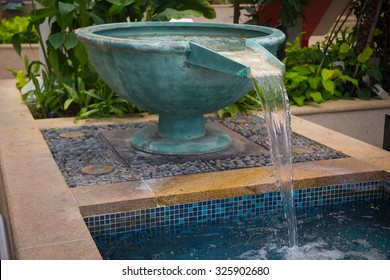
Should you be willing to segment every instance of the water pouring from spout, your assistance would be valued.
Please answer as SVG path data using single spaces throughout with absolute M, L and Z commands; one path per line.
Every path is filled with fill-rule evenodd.
M 288 229 L 289 245 L 291 247 L 298 246 L 297 222 L 295 212 L 293 193 L 292 156 L 291 137 L 292 137 L 289 102 L 282 78 L 284 67 L 275 57 L 269 54 L 267 50 L 258 51 L 262 48 L 257 47 L 255 50 L 248 48 L 244 51 L 240 52 L 224 52 L 223 54 L 232 59 L 250 67 L 250 76 L 253 82 L 253 86 L 256 91 L 262 107 L 263 115 L 267 125 L 268 137 L 270 144 L 276 182 L 279 188 Z

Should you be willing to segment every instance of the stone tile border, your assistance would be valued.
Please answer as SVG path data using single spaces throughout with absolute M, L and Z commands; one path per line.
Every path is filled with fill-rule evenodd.
M 164 228 L 222 221 L 226 219 L 273 214 L 282 212 L 282 201 L 279 192 L 269 192 L 252 195 L 202 201 L 197 201 L 188 203 L 165 206 L 159 206 L 143 209 L 124 212 L 106 213 L 101 215 L 85 216 L 84 219 L 93 237 L 110 236 L 120 233 L 126 233 L 144 230 L 158 229 L 163 230 Z M 389 202 L 387 189 L 390 185 L 381 181 L 370 181 L 353 184 L 340 184 L 301 189 L 296 189 L 294 192 L 296 210 L 300 210 L 315 207 L 327 207 L 331 208 L 341 205 L 353 205 L 360 202 L 371 203 L 384 203 L 385 205 Z

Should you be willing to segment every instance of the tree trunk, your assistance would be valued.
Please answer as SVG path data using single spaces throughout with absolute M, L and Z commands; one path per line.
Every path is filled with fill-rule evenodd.
M 358 33 L 357 42 L 355 48 L 355 53 L 361 53 L 365 47 L 370 46 L 372 43 L 374 34 L 374 30 L 378 19 L 382 4 L 382 0 L 370 0 L 367 4 L 365 11 L 362 11 L 362 13 L 358 20 Z
M 240 0 L 235 0 L 233 6 L 234 8 L 233 23 L 237 24 L 238 22 L 239 24 L 240 12 Z

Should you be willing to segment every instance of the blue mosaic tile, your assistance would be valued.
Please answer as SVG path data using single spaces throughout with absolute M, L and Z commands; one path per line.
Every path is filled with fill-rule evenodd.
M 390 203 L 390 183 L 385 182 L 384 185 L 384 190 L 383 199 L 384 199 L 386 203 Z
M 268 214 L 278 214 L 282 209 L 282 202 L 279 192 L 272 192 L 263 194 L 205 201 L 169 206 L 119 213 L 85 217 L 84 220 L 92 235 L 93 236 L 99 236 L 136 231 L 144 229 L 154 229 L 183 226 L 195 223 L 206 223 L 215 222 L 223 220 Z M 390 184 L 382 181 L 373 181 L 371 182 L 351 183 L 322 187 L 294 190 L 294 202 L 297 209 L 328 206 L 364 201 L 369 202 L 379 202 L 383 200 L 390 201 Z

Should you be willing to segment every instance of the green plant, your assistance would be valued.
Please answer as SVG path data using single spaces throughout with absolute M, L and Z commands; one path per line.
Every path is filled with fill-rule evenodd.
M 328 48 L 336 41 L 340 41 L 340 36 L 345 42 L 345 31 L 343 31 L 343 27 L 349 16 L 354 14 L 357 20 L 355 26 L 348 34 L 348 38 L 347 42 L 351 50 L 356 54 L 360 54 L 364 52 L 369 55 L 372 50 L 372 57 L 367 64 L 363 63 L 363 67 L 368 66 L 364 70 L 378 82 L 380 82 L 383 88 L 388 91 L 390 88 L 390 78 L 387 74 L 390 70 L 389 56 L 390 52 L 390 38 L 389 34 L 390 26 L 390 0 L 349 0 L 346 5 L 344 10 L 336 21 L 328 39 L 326 40 L 323 52 L 328 54 Z M 375 66 L 373 64 L 370 60 L 375 60 Z M 368 95 L 367 89 L 365 94 Z M 361 60 L 364 56 L 364 55 L 361 56 Z
M 90 93 L 86 89 L 84 83 L 80 77 L 78 77 L 75 87 L 71 87 L 65 83 L 62 84 L 67 94 L 67 99 L 64 104 L 64 110 L 67 110 L 72 103 L 78 105 L 80 109 L 89 105 L 91 101 L 91 96 L 87 93 Z M 78 90 L 74 89 L 77 88 Z
M 14 38 L 16 33 L 19 38 L 20 43 L 38 43 L 37 33 L 35 29 L 31 29 L 31 32 L 27 32 L 30 21 L 30 17 L 24 17 L 16 16 L 11 18 L 5 18 L 0 21 L 0 44 L 8 44 L 12 42 L 13 36 Z
M 320 44 L 305 48 L 300 48 L 300 38 L 298 37 L 294 44 L 288 43 L 286 51 L 287 55 L 283 61 L 286 65 L 285 80 L 285 84 L 291 103 L 301 106 L 310 101 L 320 103 L 332 99 L 358 97 L 366 100 L 372 97 L 369 89 L 370 84 L 364 84 L 364 79 L 370 78 L 378 82 L 382 79 L 380 72 L 376 66 L 367 64 L 374 51 L 369 47 L 364 48 L 362 52 L 357 55 L 350 46 L 351 38 L 345 30 L 342 37 L 337 39 L 335 43 L 330 45 L 327 53 L 324 53 Z
M 7 70 L 11 72 L 11 74 L 15 77 L 16 81 L 16 85 L 17 89 L 21 90 L 23 87 L 27 85 L 29 78 L 24 70 L 15 71 L 15 70 L 7 68 Z M 39 63 L 35 63 L 31 65 L 30 73 L 31 72 L 34 76 L 38 75 L 40 65 Z M 24 56 L 24 61 L 25 69 L 29 69 L 30 65 L 30 63 L 27 55 Z
M 24 101 L 29 97 L 34 101 L 35 108 L 41 113 L 43 118 L 46 118 L 50 115 L 57 113 L 60 109 L 62 105 L 62 101 L 64 97 L 64 90 L 62 86 L 56 81 L 56 77 L 53 75 L 48 75 L 46 71 L 42 71 L 41 79 L 38 79 L 34 69 L 37 65 L 41 65 L 45 67 L 42 63 L 38 62 L 34 62 L 29 65 L 28 74 L 26 75 L 30 78 L 35 88 L 31 90 L 22 95 Z
M 245 96 L 235 103 L 228 106 L 217 111 L 219 117 L 226 116 L 233 116 L 236 114 L 241 113 L 245 113 L 249 110 L 254 110 L 258 109 L 260 105 L 260 101 L 258 100 L 256 92 L 252 90 L 245 95 Z
M 111 89 L 100 80 L 101 86 L 97 87 L 97 89 L 92 89 L 85 92 L 90 97 L 94 99 L 94 103 L 90 104 L 86 106 L 82 107 L 77 116 L 77 118 L 81 119 L 86 118 L 99 118 L 115 114 L 121 116 L 127 113 L 131 113 L 138 112 L 139 109 L 122 98 L 117 96 Z

